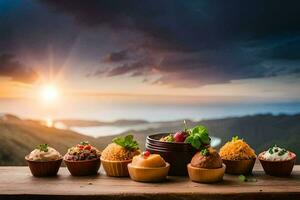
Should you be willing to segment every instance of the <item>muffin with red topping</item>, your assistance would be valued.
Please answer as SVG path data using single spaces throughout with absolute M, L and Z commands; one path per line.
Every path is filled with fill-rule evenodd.
M 134 139 L 132 135 L 126 135 L 128 136 L 115 138 L 111 141 L 114 143 L 109 144 L 103 151 L 101 157 L 101 161 L 104 169 L 107 175 L 116 177 L 129 176 L 129 171 L 128 173 L 127 165 L 132 162 L 132 158 L 140 153 L 137 141 L 135 140 Z
M 99 150 L 86 141 L 85 141 L 78 144 L 77 145 L 68 149 L 68 151 L 65 155 L 64 157 L 64 161 L 68 169 L 73 176 L 78 176 L 93 175 L 97 174 L 100 167 L 100 158 L 101 154 Z
M 58 171 L 62 161 L 62 157 L 60 153 L 58 151 L 51 147 L 46 144 L 39 144 L 31 153 L 26 156 L 25 157 L 31 171 L 32 175 L 37 177 L 50 176 L 54 176 L 56 175 Z
M 167 176 L 170 166 L 170 164 L 166 162 L 165 161 L 159 154 L 152 154 L 148 151 L 146 151 L 139 155 L 133 157 L 132 163 L 128 163 L 128 168 L 131 179 L 142 182 L 159 182 L 165 180 Z

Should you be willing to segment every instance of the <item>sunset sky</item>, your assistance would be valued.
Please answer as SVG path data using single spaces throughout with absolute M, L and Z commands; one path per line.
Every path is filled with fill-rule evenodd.
M 212 0 L 202 1 L 143 1 L 139 0 L 127 1 L 102 1 L 90 0 L 84 5 L 82 1 L 52 0 L 0 0 L 0 98 L 36 98 L 40 93 L 41 88 L 49 85 L 55 87 L 62 96 L 126 96 L 165 95 L 207 97 L 216 96 L 234 98 L 242 100 L 280 102 L 300 102 L 300 3 L 296 1 L 287 2 L 254 0 L 246 2 L 242 1 L 216 1 Z

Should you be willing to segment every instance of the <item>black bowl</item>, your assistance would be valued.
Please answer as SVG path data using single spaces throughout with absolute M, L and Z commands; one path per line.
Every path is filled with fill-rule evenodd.
M 150 151 L 152 153 L 160 154 L 164 159 L 164 160 L 170 164 L 170 168 L 169 175 L 178 176 L 187 176 L 188 174 L 187 169 L 187 165 L 191 160 L 197 151 L 195 148 L 194 148 L 189 144 L 184 143 L 166 142 L 158 141 L 163 137 L 168 135 L 171 133 L 158 133 L 160 134 L 156 134 L 148 136 L 147 135 L 146 144 L 146 150 Z

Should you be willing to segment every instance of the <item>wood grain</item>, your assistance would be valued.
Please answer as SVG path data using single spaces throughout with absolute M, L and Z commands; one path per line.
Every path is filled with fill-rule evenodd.
M 161 199 L 248 199 L 292 199 L 300 199 L 300 165 L 294 167 L 294 170 L 291 177 L 285 178 L 273 177 L 265 175 L 260 166 L 255 166 L 254 177 L 257 181 L 253 182 L 239 182 L 238 176 L 230 175 L 225 175 L 224 181 L 216 184 L 203 184 L 192 182 L 186 177 L 168 177 L 168 181 L 161 183 L 143 183 L 135 182 L 127 178 L 117 178 L 107 177 L 102 170 L 99 175 L 86 177 L 71 177 L 66 168 L 60 168 L 58 177 L 46 178 L 36 178 L 31 176 L 28 167 L 0 167 L 0 199 L 94 199 Z

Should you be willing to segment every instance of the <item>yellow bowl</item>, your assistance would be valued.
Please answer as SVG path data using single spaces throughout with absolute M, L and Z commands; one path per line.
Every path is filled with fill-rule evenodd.
M 105 160 L 101 158 L 101 162 L 103 167 L 105 171 L 107 176 L 116 177 L 125 177 L 129 176 L 127 165 L 132 162 L 132 159 L 123 161 L 113 161 Z
M 223 164 L 221 168 L 212 169 L 198 168 L 191 166 L 190 162 L 187 166 L 189 176 L 192 181 L 203 183 L 209 183 L 218 182 L 222 180 L 225 172 L 226 166 Z
M 170 164 L 168 163 L 167 162 L 165 167 L 153 168 L 138 167 L 134 166 L 130 163 L 128 166 L 129 174 L 131 179 L 140 182 L 158 182 L 162 181 L 166 178 L 170 168 Z

